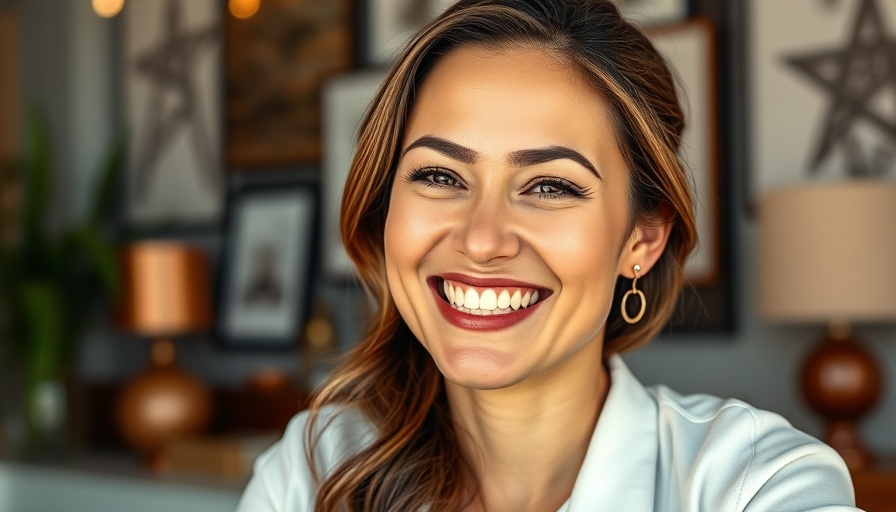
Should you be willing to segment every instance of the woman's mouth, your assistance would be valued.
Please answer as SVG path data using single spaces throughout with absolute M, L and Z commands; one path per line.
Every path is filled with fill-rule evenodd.
M 437 299 L 437 306 L 442 315 L 449 323 L 467 330 L 486 331 L 503 329 L 521 322 L 537 309 L 551 293 L 550 289 L 541 288 L 509 279 L 478 279 L 458 274 L 429 277 L 429 285 Z

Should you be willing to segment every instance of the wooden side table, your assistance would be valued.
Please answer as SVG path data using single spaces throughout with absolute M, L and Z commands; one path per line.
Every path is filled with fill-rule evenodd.
M 855 489 L 857 506 L 868 512 L 896 512 L 896 457 L 880 458 L 872 467 L 864 470 L 852 472 L 852 478 Z

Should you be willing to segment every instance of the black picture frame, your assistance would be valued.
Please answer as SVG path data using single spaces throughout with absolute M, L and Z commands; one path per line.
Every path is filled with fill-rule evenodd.
M 736 297 L 737 284 L 734 270 L 738 265 L 735 231 L 738 198 L 735 192 L 743 169 L 743 127 L 741 123 L 738 82 L 741 70 L 738 60 L 740 31 L 737 4 L 712 0 L 693 0 L 690 5 L 690 11 L 694 17 L 707 19 L 714 29 L 714 53 L 712 66 L 715 82 L 715 124 L 718 134 L 715 142 L 716 180 L 716 197 L 697 197 L 698 201 L 716 201 L 717 255 L 717 272 L 711 281 L 686 282 L 672 317 L 663 332 L 663 337 L 672 340 L 690 340 L 708 337 L 712 339 L 734 333 L 738 327 L 736 317 L 737 304 Z M 699 99 L 687 98 L 692 102 Z
M 297 348 L 311 306 L 319 240 L 320 197 L 317 181 L 301 180 L 279 180 L 245 185 L 231 190 L 225 215 L 225 230 L 218 264 L 214 332 L 215 344 L 222 348 L 249 351 L 290 350 Z

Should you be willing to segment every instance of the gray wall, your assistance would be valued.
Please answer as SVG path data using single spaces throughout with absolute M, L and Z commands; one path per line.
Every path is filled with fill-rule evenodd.
M 23 78 L 26 101 L 39 104 L 49 111 L 56 130 L 57 162 L 61 174 L 59 214 L 69 216 L 81 212 L 95 160 L 115 130 L 118 117 L 116 97 L 118 86 L 115 60 L 116 20 L 103 20 L 90 13 L 89 1 L 30 0 L 21 3 L 26 67 Z M 789 328 L 767 325 L 757 318 L 753 302 L 755 269 L 750 254 L 754 247 L 754 225 L 738 204 L 735 210 L 733 237 L 738 250 L 735 274 L 737 286 L 737 333 L 723 336 L 663 338 L 627 358 L 634 371 L 646 384 L 663 383 L 682 393 L 702 392 L 739 398 L 782 414 L 800 428 L 817 435 L 821 432 L 821 423 L 801 402 L 795 382 L 800 359 L 823 332 L 822 328 Z M 298 365 L 298 354 L 276 355 L 225 353 L 215 350 L 207 340 L 181 344 L 181 362 L 214 382 L 238 382 L 261 364 L 292 370 Z M 859 328 L 857 333 L 866 339 L 878 354 L 889 378 L 880 408 L 863 424 L 863 430 L 874 449 L 896 452 L 896 381 L 896 328 Z M 86 341 L 80 370 L 90 379 L 122 378 L 139 370 L 147 361 L 148 342 L 123 341 L 100 329 Z M 335 303 L 342 343 L 356 339 L 359 293 L 349 285 L 322 285 L 317 293 Z M 203 242 L 214 246 L 218 241 L 213 238 Z M 736 175 L 731 181 L 738 185 L 743 181 Z M 14 2 L 0 0 L 0 7 Z M 726 172 L 744 172 L 735 168 Z M 732 197 L 742 197 L 736 190 Z

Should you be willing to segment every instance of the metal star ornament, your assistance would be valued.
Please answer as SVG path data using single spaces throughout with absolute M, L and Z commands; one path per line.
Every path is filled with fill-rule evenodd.
M 159 160 L 170 144 L 186 130 L 189 135 L 193 154 L 205 185 L 215 190 L 220 184 L 220 159 L 217 152 L 214 136 L 206 125 L 207 119 L 199 99 L 199 90 L 196 83 L 195 70 L 199 59 L 205 58 L 220 42 L 220 28 L 214 25 L 188 30 L 182 27 L 181 6 L 179 0 L 168 0 L 165 9 L 164 34 L 156 43 L 135 59 L 134 68 L 137 74 L 150 82 L 151 86 L 142 121 L 144 136 L 137 141 L 137 156 L 134 173 L 133 190 L 136 199 L 146 199 Z
M 850 39 L 844 46 L 785 57 L 786 64 L 822 91 L 829 99 L 821 133 L 816 142 L 810 160 L 810 173 L 817 173 L 822 163 L 837 149 L 845 153 L 850 163 L 849 173 L 855 177 L 885 173 L 896 149 L 896 119 L 875 107 L 889 95 L 896 97 L 896 39 L 889 35 L 876 0 L 861 0 L 852 27 Z M 867 156 L 856 133 L 859 123 L 870 125 L 881 136 L 882 144 L 872 150 L 871 156 Z

